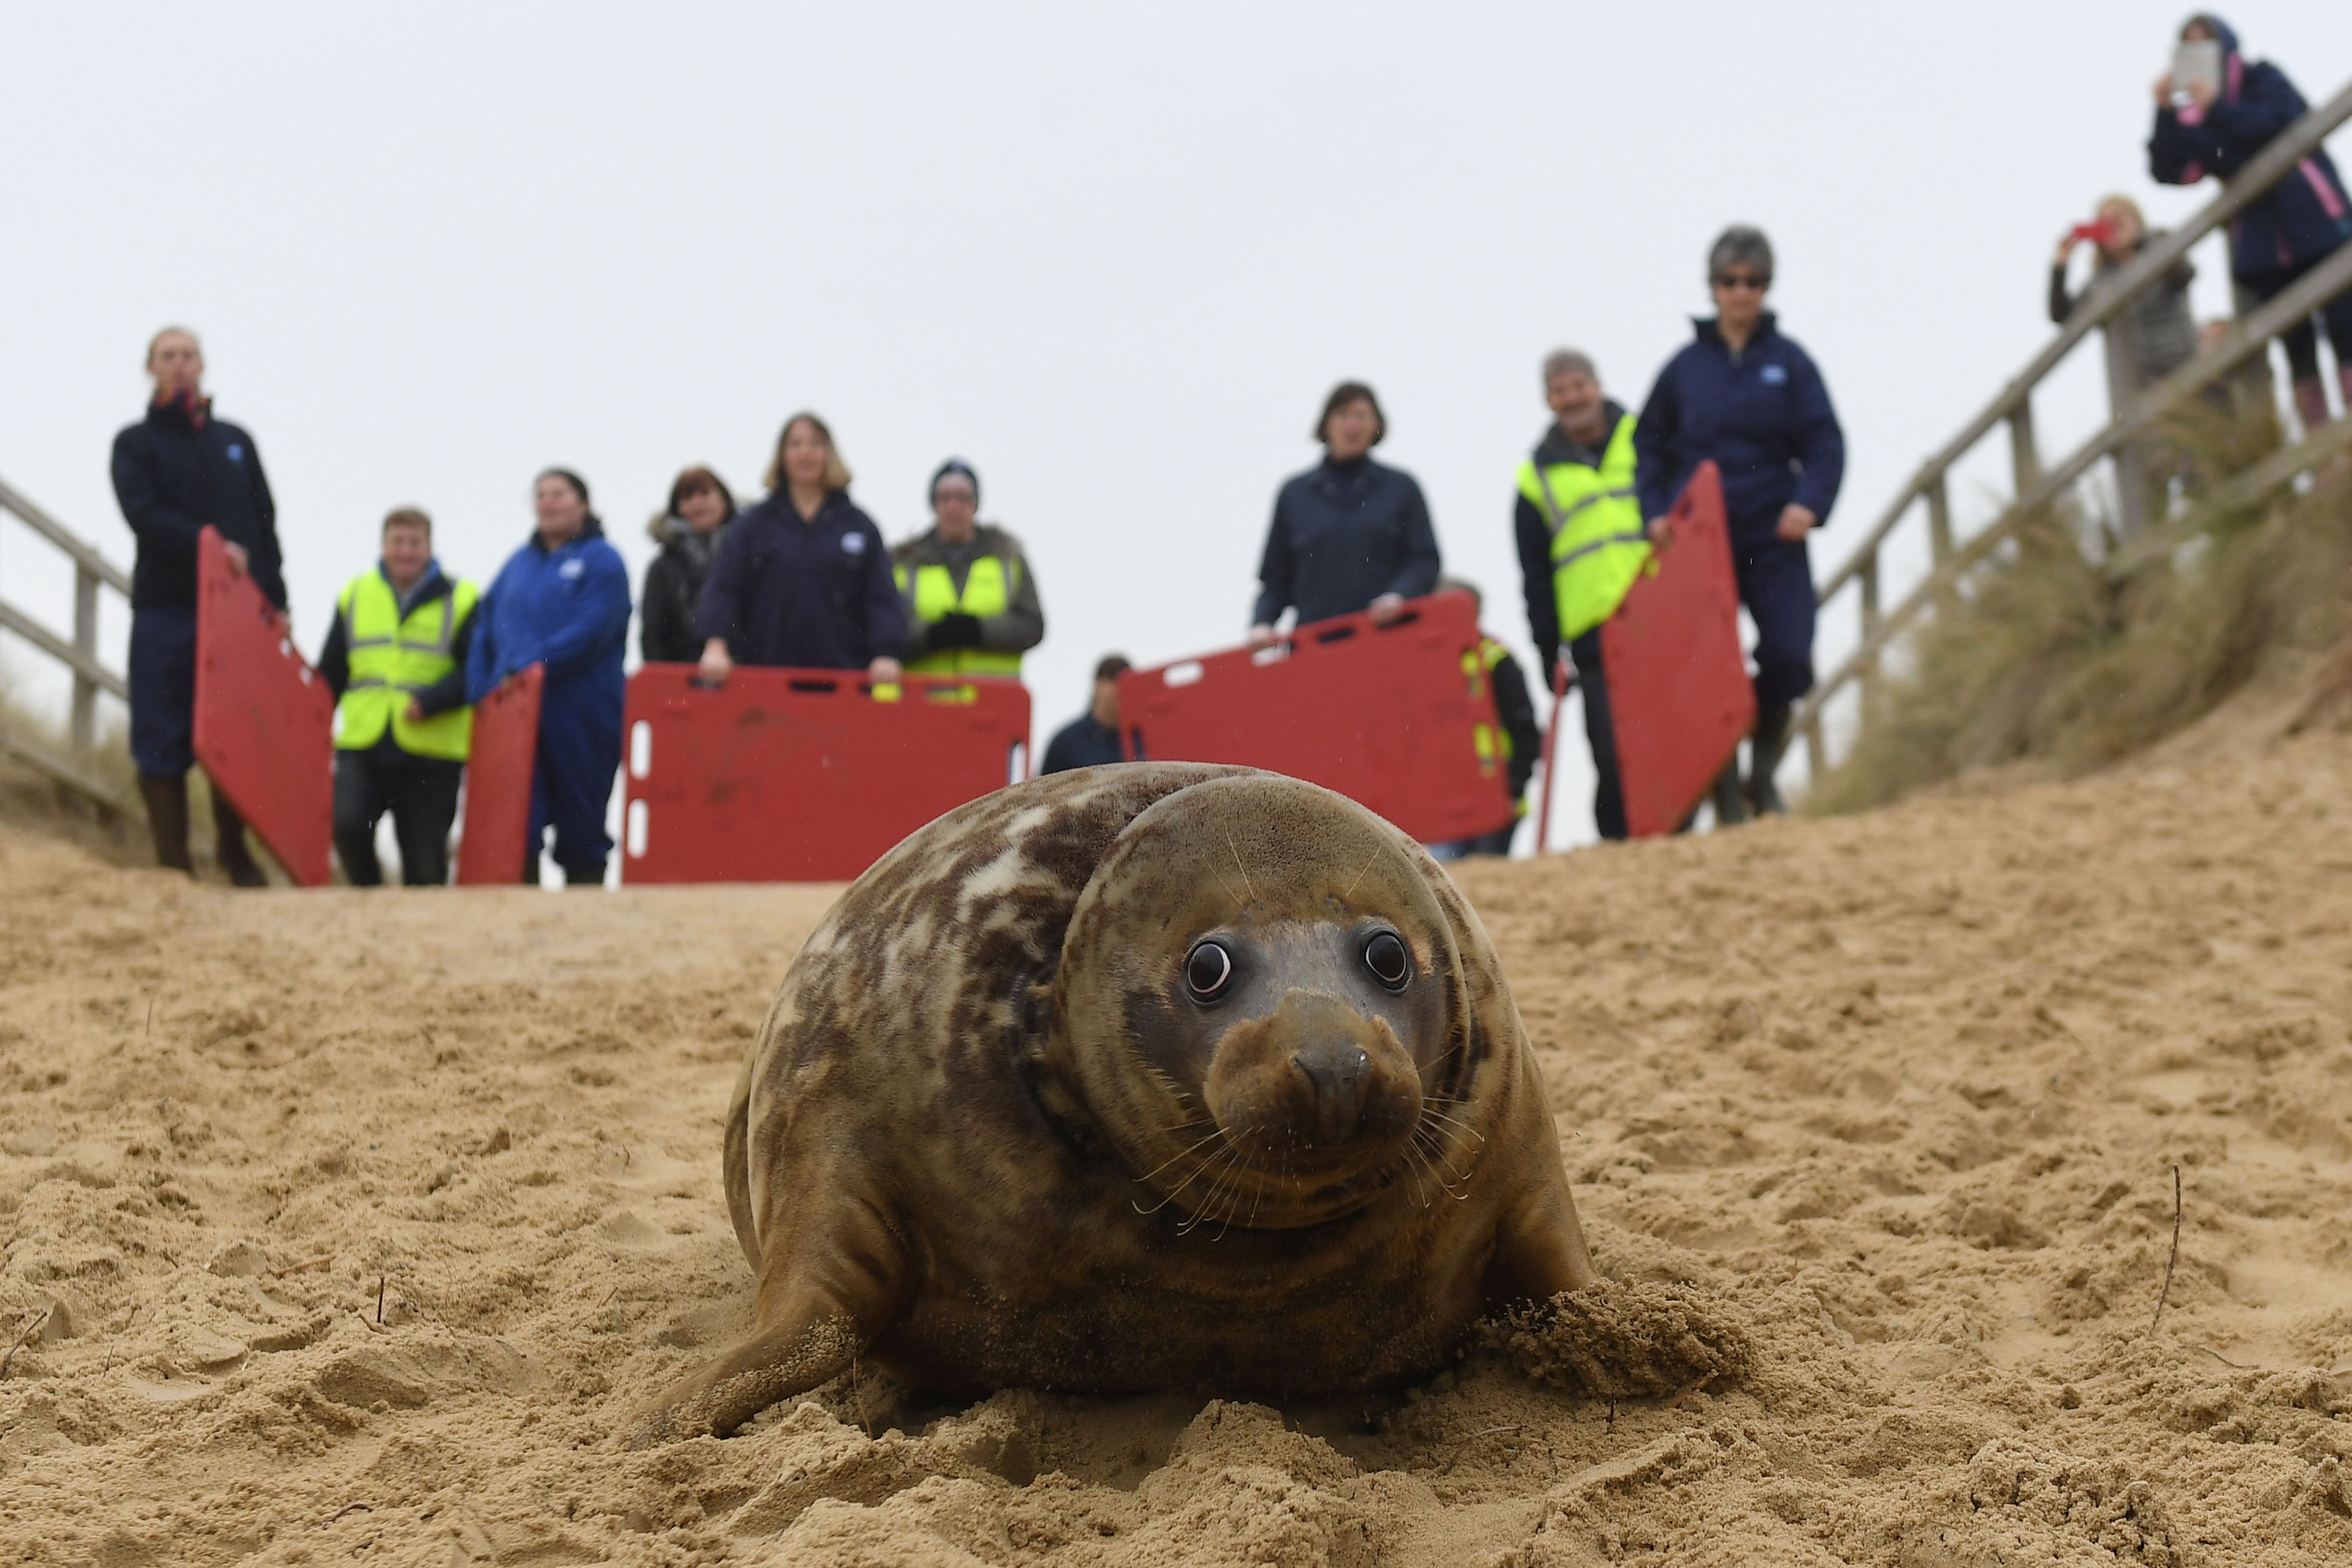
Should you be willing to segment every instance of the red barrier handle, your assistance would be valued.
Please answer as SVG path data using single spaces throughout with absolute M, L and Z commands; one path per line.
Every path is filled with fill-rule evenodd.
M 1543 779 L 1538 812 L 1538 833 L 1534 848 L 1536 853 L 1547 852 L 1549 845 L 1549 824 L 1554 789 L 1554 767 L 1560 719 L 1567 693 L 1572 684 L 1565 651 L 1561 651 L 1555 663 L 1552 684 L 1552 706 L 1547 726 L 1541 756 Z

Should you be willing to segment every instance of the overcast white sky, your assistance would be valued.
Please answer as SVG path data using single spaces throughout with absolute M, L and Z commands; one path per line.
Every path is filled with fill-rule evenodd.
M 382 514 L 412 502 L 434 513 L 445 565 L 486 579 L 530 528 L 529 480 L 548 464 L 577 467 L 635 572 L 650 558 L 643 527 L 680 465 L 707 461 L 749 497 L 789 411 L 821 411 L 858 476 L 853 493 L 894 541 L 925 528 L 924 479 L 951 452 L 978 466 L 988 516 L 1025 538 L 1043 590 L 1049 635 L 1028 666 L 1040 740 L 1081 706 L 1091 662 L 1111 648 L 1150 664 L 1234 642 L 1244 625 L 1274 491 L 1317 455 L 1307 428 L 1333 382 L 1369 379 L 1391 416 L 1383 457 L 1423 483 L 1449 567 L 1486 588 L 1491 630 L 1526 648 L 1509 525 L 1512 470 L 1544 423 L 1536 364 L 1557 343 L 1587 348 L 1614 393 L 1635 406 L 1703 308 L 1703 249 L 1727 221 L 1761 223 L 1779 248 L 1781 322 L 1822 363 L 1849 437 L 1848 484 L 1814 559 L 1824 576 L 1906 476 L 2045 340 L 2044 274 L 2054 236 L 2111 188 L 2136 193 L 2160 224 L 2210 198 L 2150 185 L 2141 150 L 2178 5 L 10 5 L 1 21 L 0 475 L 127 564 L 132 549 L 106 477 L 111 434 L 141 413 L 142 345 L 166 321 L 202 331 L 219 412 L 254 431 L 276 490 L 299 640 L 314 651 L 341 582 L 370 562 Z M 2352 72 L 2342 0 L 2271 0 L 2224 14 L 2317 101 Z M 0 531 L 6 595 L 63 624 L 68 591 L 14 525 Z M 2041 416 L 2053 450 L 2100 413 L 2095 353 L 2053 390 Z M 1589 834 L 1580 742 L 1564 776 L 1559 840 Z M 2225 262 L 2207 248 L 2200 308 L 2226 312 Z

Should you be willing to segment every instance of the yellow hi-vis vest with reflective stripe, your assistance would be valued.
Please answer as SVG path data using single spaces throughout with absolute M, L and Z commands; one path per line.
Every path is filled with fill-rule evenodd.
M 982 617 L 1003 614 L 1009 608 L 1019 568 L 994 555 L 982 555 L 972 561 L 961 597 L 955 591 L 950 571 L 942 564 L 924 564 L 913 569 L 913 612 L 917 620 L 929 625 L 953 612 Z M 1022 663 L 1022 653 L 976 648 L 934 650 L 905 666 L 911 672 L 947 674 L 982 674 L 1018 677 Z M 903 596 L 908 589 L 908 569 L 903 565 L 894 568 L 894 577 Z
M 1603 622 L 1615 612 L 1652 554 L 1633 487 L 1635 416 L 1622 414 L 1597 468 L 1571 462 L 1538 467 L 1532 457 L 1520 465 L 1517 486 L 1543 517 L 1549 533 L 1557 610 L 1563 641 L 1572 640 Z
M 1479 720 L 1474 727 L 1473 745 L 1482 775 L 1490 777 L 1507 770 L 1515 758 L 1515 745 L 1507 730 Z M 1478 695 L 1481 680 L 1491 686 L 1491 672 L 1510 654 L 1505 645 L 1483 634 L 1478 648 L 1463 653 L 1462 664 L 1465 676 L 1470 678 L 1473 699 Z M 1528 806 L 1524 795 L 1515 801 L 1515 815 L 1521 817 L 1528 815 Z
M 397 747 L 421 758 L 463 761 L 469 753 L 472 711 L 468 706 L 412 722 L 404 714 L 411 698 L 456 669 L 450 643 L 457 628 L 478 602 L 478 590 L 470 580 L 459 580 L 448 594 L 437 596 L 402 619 L 395 593 L 379 569 L 353 579 L 338 600 L 347 639 L 350 678 L 335 712 L 336 747 L 358 751 L 376 745 L 389 723 Z

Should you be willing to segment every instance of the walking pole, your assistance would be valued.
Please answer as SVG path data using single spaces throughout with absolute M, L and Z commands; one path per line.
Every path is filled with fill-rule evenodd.
M 1560 719 L 1566 695 L 1573 683 L 1565 658 L 1557 658 L 1555 664 L 1552 683 L 1553 705 L 1546 730 L 1541 757 L 1543 779 L 1538 813 L 1538 834 L 1534 852 L 1538 855 L 1549 849 L 1549 823 L 1554 789 L 1554 766 Z

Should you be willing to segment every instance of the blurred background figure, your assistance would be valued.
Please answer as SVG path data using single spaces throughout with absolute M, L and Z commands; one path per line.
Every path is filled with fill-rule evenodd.
M 863 671 L 877 684 L 898 680 L 907 629 L 905 614 L 877 527 L 848 497 L 851 476 L 824 422 L 805 411 L 787 419 L 767 476 L 771 495 L 741 515 L 713 559 L 698 610 L 702 681 L 723 685 L 735 664 Z
M 1090 707 L 1055 735 L 1046 750 L 1040 771 L 1041 775 L 1123 761 L 1118 679 L 1133 666 L 1125 656 L 1114 653 L 1103 657 L 1095 668 Z
M 1499 731 L 1480 721 L 1474 730 L 1473 746 L 1482 766 L 1497 771 L 1515 811 L 1511 823 L 1481 835 L 1429 846 L 1433 858 L 1448 862 L 1474 856 L 1508 856 L 1519 823 L 1528 814 L 1526 789 L 1542 749 L 1542 736 L 1523 670 L 1505 645 L 1482 632 L 1478 647 L 1464 654 L 1464 674 L 1486 681 L 1492 692 L 1500 726 Z M 1483 594 L 1475 585 L 1460 579 L 1441 579 L 1437 591 L 1465 591 L 1483 612 Z
M 1249 641 L 1262 646 L 1277 640 L 1276 625 L 1286 610 L 1295 610 L 1298 624 L 1368 610 L 1381 622 L 1395 619 L 1405 600 L 1431 592 L 1439 575 L 1440 557 L 1423 493 L 1411 476 L 1371 461 L 1369 453 L 1385 437 L 1385 422 L 1370 387 L 1350 381 L 1332 390 L 1313 434 L 1327 450 L 1319 465 L 1287 481 L 1279 491 L 1260 569 L 1262 591 L 1255 606 Z
M 145 365 L 154 385 L 144 419 L 117 434 L 110 472 L 119 505 L 136 538 L 128 671 L 131 724 L 130 743 L 159 865 L 192 873 L 185 776 L 192 766 L 196 650 L 197 546 L 205 526 L 219 530 L 232 572 L 248 577 L 280 612 L 288 604 L 273 500 L 254 439 L 240 427 L 214 418 L 202 385 L 205 363 L 195 334 L 174 326 L 152 339 Z M 211 791 L 218 864 L 235 886 L 266 886 L 267 879 L 247 844 L 243 820 L 217 787 Z
M 2196 269 L 2185 258 L 2102 327 L 2111 411 L 2118 417 L 2127 411 L 2144 390 L 2193 358 L 2199 346 L 2189 298 Z M 2050 277 L 2049 311 L 2052 323 L 2062 325 L 2083 305 L 2100 299 L 2125 267 L 2165 232 L 2147 230 L 2138 206 L 2126 196 L 2114 193 L 2100 201 L 2092 222 L 2074 226 L 2060 241 Z M 2117 453 L 2116 460 L 2120 530 L 2126 538 L 2142 532 L 2157 510 L 2156 493 L 2169 465 L 2158 449 L 2137 442 Z M 2081 293 L 2070 292 L 2066 275 L 2074 252 L 2087 244 L 2095 248 L 2092 270 Z
M 433 552 L 430 517 L 416 508 L 392 511 L 383 521 L 380 564 L 351 580 L 341 595 L 317 667 L 336 698 L 333 838 L 347 876 L 354 886 L 381 886 L 383 873 L 375 848 L 376 824 L 390 811 L 405 886 L 438 886 L 448 881 L 448 842 L 472 730 L 466 674 L 479 591 L 471 580 L 446 578 Z
M 531 538 L 509 557 L 482 600 L 467 664 L 468 696 L 478 704 L 535 663 L 544 669 L 527 855 L 520 878 L 528 884 L 539 883 L 544 834 L 554 830 L 553 856 L 570 887 L 601 887 L 613 843 L 604 828 L 606 810 L 620 760 L 625 697 L 624 654 L 631 606 L 625 566 L 589 507 L 588 485 L 569 469 L 551 468 L 537 477 L 532 494 L 537 524 Z
M 704 642 L 698 632 L 698 599 L 712 561 L 737 513 L 732 495 L 711 468 L 693 465 L 681 471 L 674 481 L 665 511 L 651 520 L 647 531 L 660 550 L 647 570 L 642 591 L 641 653 L 646 663 L 695 663 L 700 656 Z
M 929 496 L 935 524 L 929 532 L 893 549 L 893 579 L 904 601 L 908 625 L 906 664 L 912 671 L 942 674 L 979 674 L 1018 678 L 1024 653 L 1042 643 L 1045 627 L 1036 581 L 1018 539 L 1000 526 L 977 522 L 981 489 L 975 471 L 961 459 L 950 458 L 932 475 Z
M 1623 840 L 1627 831 L 1599 629 L 1615 612 L 1652 553 L 1635 486 L 1635 421 L 1620 403 L 1604 396 L 1590 358 L 1564 348 L 1547 356 L 1542 367 L 1545 400 L 1554 417 L 1518 471 L 1514 524 L 1532 642 L 1547 687 L 1564 653 L 1572 660 L 1583 695 L 1584 725 L 1597 775 L 1593 807 L 1596 830 L 1603 840 Z
M 2306 110 L 2305 99 L 2275 64 L 2245 60 L 2234 32 L 2217 17 L 2206 13 L 2193 17 L 2181 29 L 2173 68 L 2157 81 L 2155 125 L 2148 145 L 2150 174 L 2160 183 L 2190 186 L 2208 176 L 2227 182 Z M 2318 147 L 2230 225 L 2232 277 L 2242 314 L 2284 291 L 2352 236 L 2352 203 L 2326 148 Z M 2329 422 L 2328 402 L 2312 321 L 2307 316 L 2280 335 L 2289 363 L 2293 400 L 2306 434 Z M 2346 406 L 2352 407 L 2352 290 L 2319 308 L 2336 358 Z
M 1774 255 L 1766 235 L 1750 225 L 1733 225 L 1710 246 L 1706 273 L 1717 314 L 1694 321 L 1696 340 L 1666 363 L 1640 416 L 1635 434 L 1638 498 L 1653 529 L 1664 519 L 1698 464 L 1712 459 L 1720 469 L 1738 591 L 1756 626 L 1753 682 L 1759 713 L 1744 793 L 1734 763 L 1712 792 L 1718 825 L 1739 821 L 1748 811 L 1778 812 L 1784 809 L 1773 778 L 1789 737 L 1792 706 L 1814 684 L 1811 656 L 1816 609 L 1807 537 L 1825 520 L 1840 488 L 1844 463 L 1843 434 L 1821 374 L 1798 342 L 1781 334 L 1764 301 L 1774 278 Z
M 2274 372 L 2267 353 L 2249 355 L 2217 384 L 2208 388 L 2204 396 L 2234 420 L 2266 421 L 2271 428 L 2266 439 L 2257 444 L 2262 452 L 2274 448 L 2277 443 L 2277 385 Z M 2211 319 L 2197 324 L 2198 352 L 2206 353 L 2219 348 L 2228 338 L 2234 325 L 2227 319 Z

